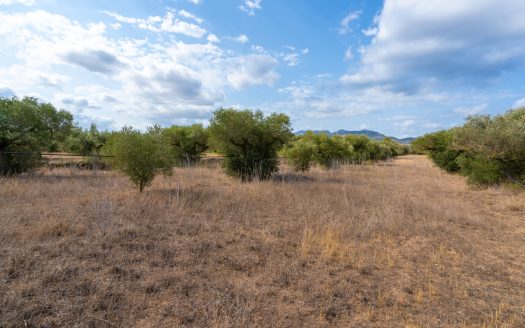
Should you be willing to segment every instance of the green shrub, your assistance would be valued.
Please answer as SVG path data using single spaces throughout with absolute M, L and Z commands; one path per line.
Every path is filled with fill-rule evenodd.
M 468 118 L 464 126 L 455 131 L 454 148 L 466 152 L 476 158 L 483 158 L 492 163 L 497 163 L 500 179 L 505 179 L 523 184 L 525 183 L 525 108 L 511 110 L 504 114 L 492 117 L 487 115 L 482 115 L 472 116 Z M 478 182 L 485 183 L 484 178 Z M 493 164 L 492 167 L 497 167 Z
M 102 148 L 106 154 L 115 156 L 111 161 L 113 166 L 119 170 L 129 178 L 138 188 L 141 193 L 147 185 L 148 187 L 154 179 L 157 174 L 172 175 L 173 159 L 170 153 L 170 146 L 159 126 L 155 126 L 148 129 L 145 133 L 135 130 L 130 127 L 125 127 L 118 133 L 114 133 L 107 144 Z
M 211 120 L 209 130 L 212 143 L 217 150 L 226 156 L 224 164 L 227 173 L 244 181 L 250 181 L 256 178 L 263 180 L 269 179 L 272 173 L 278 171 L 278 157 L 277 153 L 292 137 L 289 117 L 283 114 L 275 114 L 265 117 L 261 111 L 227 109 L 222 108 L 215 111 Z
M 75 154 L 86 156 L 95 155 L 99 154 L 102 147 L 107 141 L 111 133 L 106 131 L 102 132 L 98 130 L 95 124 L 92 124 L 88 130 L 83 130 L 78 127 L 74 128 L 71 133 L 68 137 L 65 142 L 65 150 Z
M 314 139 L 317 143 L 318 151 L 316 158 L 316 162 L 321 166 L 325 168 L 332 168 L 337 165 L 344 162 L 348 162 L 352 159 L 353 153 L 353 147 L 351 143 L 346 142 L 345 138 L 341 136 L 333 136 L 331 137 L 325 134 L 317 134 Z
M 284 150 L 284 155 L 288 157 L 289 161 L 294 169 L 297 171 L 303 172 L 308 171 L 311 165 L 315 160 L 317 156 L 318 151 L 318 147 L 316 143 L 311 140 L 304 138 L 299 138 Z
M 466 177 L 467 177 L 469 183 L 477 185 L 491 185 L 500 183 L 504 177 L 502 173 L 500 163 L 494 160 L 488 159 L 478 155 L 471 155 L 463 154 L 457 158 L 457 162 L 460 168 L 460 173 Z
M 208 131 L 202 127 L 199 123 L 191 126 L 173 126 L 164 130 L 172 149 L 172 153 L 176 160 L 177 165 L 193 165 L 200 161 L 203 152 L 205 152 L 208 148 Z
M 449 172 L 457 172 L 461 169 L 457 161 L 458 157 L 462 154 L 462 150 L 457 150 L 453 148 L 454 130 L 451 130 L 444 130 L 429 134 L 427 134 L 415 140 L 412 145 L 416 153 L 427 154 L 434 162 L 437 166 Z

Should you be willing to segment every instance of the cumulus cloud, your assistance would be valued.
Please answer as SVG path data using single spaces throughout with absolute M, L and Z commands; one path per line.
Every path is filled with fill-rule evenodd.
M 234 88 L 239 89 L 244 88 L 251 85 L 260 84 L 272 85 L 277 80 L 279 76 L 275 69 L 278 63 L 278 61 L 273 57 L 266 54 L 253 54 L 231 59 L 229 62 L 232 68 L 227 77 L 228 80 Z
M 104 23 L 84 24 L 43 11 L 10 14 L 0 12 L 0 48 L 11 49 L 18 64 L 0 68 L 0 86 L 10 86 L 1 90 L 6 95 L 17 94 L 43 96 L 46 101 L 53 101 L 85 119 L 100 120 L 109 124 L 127 124 L 142 128 L 149 124 L 156 122 L 169 124 L 196 121 L 200 122 L 210 116 L 212 110 L 225 101 L 225 90 L 238 89 L 259 85 L 271 85 L 280 77 L 276 70 L 283 58 L 267 53 L 249 52 L 244 54 L 221 48 L 217 45 L 218 39 L 214 34 L 208 34 L 206 43 L 193 43 L 167 38 L 159 38 L 154 41 L 143 39 L 110 37 Z M 163 18 L 154 16 L 144 19 L 114 15 L 119 23 L 132 25 L 140 29 L 142 24 L 149 24 L 160 29 L 158 33 L 170 34 L 169 29 L 161 27 L 168 14 Z M 86 85 L 87 81 L 95 81 L 96 85 Z
M 69 62 L 80 66 L 90 71 L 95 72 L 106 74 L 111 74 L 115 73 L 118 69 L 122 67 L 123 65 L 116 56 L 105 51 L 101 50 L 89 50 L 85 51 L 73 51 L 68 53 L 64 55 L 65 60 Z
M 522 18 L 525 11 L 525 2 L 520 0 L 509 0 L 503 5 L 498 0 L 482 0 L 478 1 L 458 0 L 445 5 L 439 0 L 386 0 L 383 9 L 377 19 L 377 33 L 370 44 L 363 51 L 361 66 L 355 71 L 343 75 L 341 80 L 349 85 L 358 86 L 382 85 L 392 89 L 407 92 L 415 92 L 423 86 L 448 81 L 468 81 L 472 83 L 496 77 L 504 71 L 513 69 L 525 63 L 525 22 Z
M 244 2 L 239 8 L 243 11 L 247 13 L 251 16 L 255 15 L 255 10 L 259 10 L 262 9 L 261 2 L 263 0 L 244 0 Z

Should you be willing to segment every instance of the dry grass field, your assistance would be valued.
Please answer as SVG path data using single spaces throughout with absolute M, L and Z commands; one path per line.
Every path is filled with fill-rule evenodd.
M 525 327 L 525 194 L 507 188 L 478 190 L 468 187 L 461 177 L 442 173 L 424 157 L 406 156 L 384 164 L 345 167 L 332 171 L 315 170 L 305 174 L 295 174 L 285 169 L 271 181 L 242 184 L 224 175 L 218 167 L 175 169 L 173 177 L 159 177 L 142 195 L 119 173 L 59 169 L 0 181 L 0 327 L 430 327 Z

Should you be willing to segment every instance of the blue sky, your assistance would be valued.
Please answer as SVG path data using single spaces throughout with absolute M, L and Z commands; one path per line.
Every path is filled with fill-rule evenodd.
M 285 112 L 291 117 L 294 129 L 371 129 L 399 137 L 414 136 L 463 123 L 465 117 L 472 114 L 496 114 L 518 106 L 525 106 L 525 0 L 458 0 L 445 2 L 440 0 L 334 0 L 330 1 L 280 0 L 182 0 L 121 1 L 0 0 L 0 96 L 31 95 L 71 111 L 83 127 L 95 121 L 101 128 L 118 129 L 124 125 L 143 128 L 156 122 L 166 126 L 173 124 L 207 123 L 214 109 L 224 107 L 261 109 L 265 112 Z

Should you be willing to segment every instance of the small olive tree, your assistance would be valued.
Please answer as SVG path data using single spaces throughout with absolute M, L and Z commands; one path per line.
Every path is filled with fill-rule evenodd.
M 172 175 L 173 159 L 170 153 L 170 147 L 162 130 L 158 125 L 150 128 L 144 133 L 129 127 L 125 127 L 119 132 L 112 135 L 109 141 L 103 148 L 105 154 L 113 155 L 112 164 L 129 178 L 138 187 L 141 193 L 147 185 L 149 186 L 157 174 Z
M 243 181 L 250 181 L 256 178 L 263 180 L 269 179 L 273 173 L 278 170 L 278 152 L 292 137 L 290 119 L 284 114 L 275 113 L 265 117 L 261 111 L 241 110 L 220 108 L 214 112 L 209 128 L 211 140 L 215 149 L 225 155 L 224 166 L 228 174 L 239 178 Z

